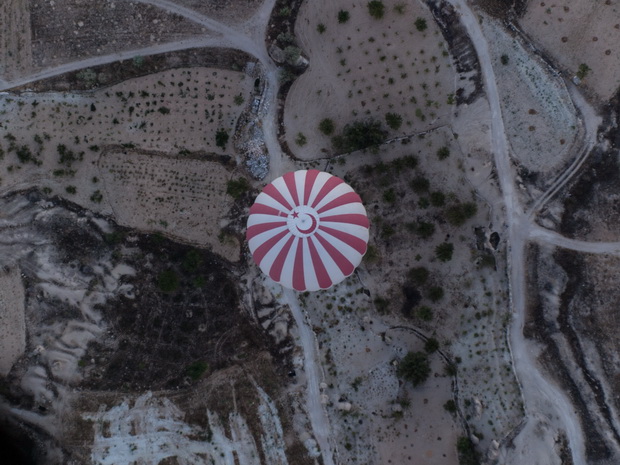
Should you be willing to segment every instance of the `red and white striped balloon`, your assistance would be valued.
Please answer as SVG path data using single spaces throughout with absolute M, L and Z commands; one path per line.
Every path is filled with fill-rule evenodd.
M 299 291 L 312 291 L 328 288 L 352 274 L 366 252 L 369 235 L 369 220 L 360 198 L 349 185 L 339 178 L 327 173 L 316 170 L 302 170 L 287 173 L 266 186 L 258 196 L 250 210 L 246 235 L 253 258 L 262 271 L 284 286 Z

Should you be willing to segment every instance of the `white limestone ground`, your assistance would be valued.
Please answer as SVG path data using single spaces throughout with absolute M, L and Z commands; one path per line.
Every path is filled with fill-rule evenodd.
M 259 463 L 259 448 L 266 458 L 267 463 L 275 465 L 289 465 L 285 453 L 284 433 L 274 403 L 260 387 L 255 385 L 258 396 L 257 415 L 264 434 L 254 437 L 246 421 L 240 413 L 234 411 L 226 418 L 220 418 L 216 413 L 208 411 L 208 430 L 184 422 L 185 413 L 180 409 L 163 393 L 147 393 L 135 398 L 130 398 L 109 409 L 102 405 L 98 412 L 84 413 L 81 417 L 91 421 L 94 429 L 94 443 L 91 456 L 93 464 L 104 465 L 156 464 L 171 456 L 181 465 L 200 465 L 206 463 L 217 465 L 250 465 Z

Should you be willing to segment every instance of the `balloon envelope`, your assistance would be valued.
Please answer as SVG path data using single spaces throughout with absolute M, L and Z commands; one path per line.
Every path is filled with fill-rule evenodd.
M 328 288 L 352 274 L 366 252 L 369 235 L 369 222 L 360 198 L 349 185 L 339 178 L 327 173 L 316 170 L 302 170 L 287 173 L 266 186 L 256 199 L 248 217 L 246 237 L 254 260 L 264 273 L 284 286 L 299 291 L 312 291 Z

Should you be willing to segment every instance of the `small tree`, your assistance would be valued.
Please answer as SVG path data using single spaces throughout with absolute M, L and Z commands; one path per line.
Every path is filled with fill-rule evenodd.
M 380 19 L 384 17 L 385 7 L 382 1 L 378 0 L 372 0 L 367 4 L 369 12 L 372 17 L 376 19 Z
M 426 19 L 419 17 L 418 17 L 414 23 L 416 28 L 419 32 L 422 32 L 426 30 L 427 28 L 427 24 Z
M 591 69 L 587 64 L 583 63 L 581 64 L 580 64 L 577 72 L 576 75 L 580 80 L 583 80 L 591 70 Z
M 227 182 L 227 186 L 226 193 L 235 199 L 241 198 L 241 195 L 248 191 L 250 187 L 250 185 L 246 178 L 240 177 L 236 180 L 232 179 Z
M 500 60 L 502 65 L 507 65 L 509 63 L 509 59 L 508 55 L 504 54 L 502 56 L 501 54 Z
M 439 148 L 437 152 L 437 155 L 440 160 L 444 160 L 445 159 L 450 155 L 450 151 L 448 147 L 446 146 L 442 146 L 444 147 Z
M 299 147 L 306 145 L 307 141 L 307 139 L 305 135 L 303 133 L 299 132 L 296 137 L 295 141 L 297 145 L 301 146 Z
M 169 269 L 169 270 L 164 271 L 158 275 L 157 282 L 158 288 L 163 292 L 169 293 L 174 291 L 178 289 L 179 283 L 179 278 L 173 270 Z
M 410 186 L 415 193 L 420 194 L 428 191 L 430 186 L 430 181 L 422 176 L 418 175 L 410 181 Z
M 431 308 L 427 306 L 421 306 L 416 309 L 416 314 L 419 319 L 423 321 L 431 321 L 433 317 L 433 312 Z
M 390 128 L 394 130 L 398 130 L 401 126 L 403 121 L 402 117 L 399 114 L 395 113 L 389 112 L 385 114 L 385 119 L 387 124 Z
M 322 34 L 326 31 L 326 27 L 323 23 L 319 23 L 317 26 L 317 33 L 318 31 L 321 35 Z
M 432 337 L 430 339 L 429 337 L 425 343 L 425 351 L 429 354 L 436 352 L 439 348 L 440 345 L 438 340 Z
M 436 246 L 435 250 L 435 254 L 438 259 L 443 262 L 450 261 L 452 258 L 454 247 L 452 243 L 445 242 Z
M 243 96 L 240 94 L 237 95 L 236 94 L 233 100 L 236 105 L 241 105 L 243 104 L 245 100 Z
M 414 387 L 417 386 L 425 381 L 429 376 L 431 372 L 430 366 L 427 355 L 423 352 L 408 352 L 406 356 L 401 361 L 397 370 L 397 375 L 412 383 Z
M 408 274 L 409 278 L 414 284 L 419 285 L 424 285 L 427 281 L 429 276 L 429 272 L 427 268 L 423 267 L 415 267 L 410 269 Z
M 434 192 L 430 192 L 430 202 L 433 206 L 437 207 L 441 207 L 445 205 L 445 196 L 442 192 L 438 191 Z
M 216 133 L 215 140 L 216 138 L 216 146 L 221 147 L 219 148 L 225 149 L 227 143 L 229 139 L 229 137 L 228 132 L 224 129 L 218 129 Z
M 444 291 L 442 287 L 440 286 L 433 286 L 428 289 L 427 295 L 429 299 L 433 302 L 437 302 L 442 299 L 444 295 Z
M 345 10 L 340 10 L 337 15 L 338 22 L 341 24 L 345 23 L 349 20 L 350 16 L 349 12 Z
M 332 119 L 326 118 L 322 120 L 321 120 L 318 127 L 321 132 L 326 135 L 329 136 L 333 134 L 335 130 L 335 125 Z
M 447 208 L 444 213 L 448 222 L 454 226 L 459 226 L 463 225 L 466 221 L 474 216 L 477 212 L 477 205 L 473 202 L 466 202 L 464 203 L 458 203 Z

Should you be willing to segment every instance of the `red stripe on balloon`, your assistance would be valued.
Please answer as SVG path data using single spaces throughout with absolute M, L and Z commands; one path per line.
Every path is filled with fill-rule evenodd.
M 355 267 L 351 264 L 349 260 L 328 241 L 318 233 L 315 236 L 326 250 L 331 257 L 342 272 L 346 276 L 350 275 L 353 271 Z
M 314 200 L 312 206 L 313 208 L 330 192 L 336 187 L 344 182 L 343 180 L 332 175 L 323 186 Z
M 256 249 L 252 255 L 254 260 L 256 264 L 260 265 L 265 255 L 285 236 L 291 232 L 287 229 L 279 233 L 262 244 Z
M 280 216 L 288 216 L 284 212 L 269 206 L 262 204 L 258 203 L 254 203 L 250 209 L 249 212 L 250 215 L 255 214 L 262 214 Z
M 357 193 L 353 192 L 348 192 L 336 198 L 329 202 L 318 210 L 317 209 L 317 213 L 321 214 L 321 213 L 332 209 L 340 206 L 352 203 L 361 203 L 361 199 Z
M 286 221 L 280 221 L 276 222 L 268 223 L 263 223 L 255 225 L 249 226 L 246 232 L 246 240 L 250 241 L 249 240 L 260 234 L 286 225 Z
M 366 241 L 363 240 L 358 237 L 342 231 L 321 225 L 319 228 L 321 230 L 344 242 L 353 248 L 359 253 L 363 255 L 366 251 L 367 245 Z
M 331 222 L 351 224 L 358 225 L 369 229 L 370 224 L 367 216 L 362 214 L 339 214 L 341 215 L 336 215 L 324 217 L 320 217 L 321 222 Z
M 291 236 L 282 248 L 278 254 L 271 267 L 269 271 L 269 275 L 274 281 L 279 282 L 281 278 L 281 275 L 284 264 L 292 243 L 296 237 Z
M 303 249 L 303 241 L 306 240 L 302 238 L 298 240 L 296 253 L 293 271 L 293 287 L 295 290 L 302 291 L 306 290 L 306 286 L 304 276 Z
M 303 205 L 308 205 L 309 198 L 316 179 L 321 171 L 315 170 L 307 170 L 306 177 L 304 185 L 304 198 Z
M 262 192 L 268 195 L 281 204 L 286 208 L 291 211 L 292 207 L 289 203 L 278 190 L 273 184 L 268 184 L 263 190 Z
M 299 206 L 300 204 L 298 195 L 297 190 L 296 181 L 294 172 L 289 172 L 285 174 L 284 173 L 283 178 L 287 187 L 293 198 L 295 205 Z
M 308 244 L 312 261 L 314 272 L 317 278 L 318 283 L 320 288 L 325 289 L 330 287 L 333 283 L 327 271 L 316 247 L 314 243 L 314 240 L 311 235 L 308 239 Z

